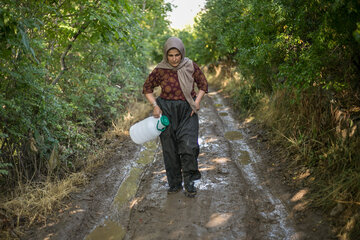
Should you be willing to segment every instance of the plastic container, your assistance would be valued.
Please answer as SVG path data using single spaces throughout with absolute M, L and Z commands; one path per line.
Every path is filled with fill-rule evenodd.
M 138 144 L 142 144 L 153 139 L 154 139 L 162 133 L 166 128 L 169 124 L 169 119 L 165 116 L 161 116 L 160 118 L 156 118 L 152 116 L 151 116 L 137 123 L 130 127 L 130 130 L 129 130 L 132 141 Z

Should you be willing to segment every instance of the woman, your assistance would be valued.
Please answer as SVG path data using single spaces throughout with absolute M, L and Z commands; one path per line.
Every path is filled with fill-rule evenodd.
M 206 78 L 198 66 L 189 59 L 185 57 L 185 48 L 181 40 L 175 37 L 170 37 L 166 42 L 164 46 L 164 54 L 163 59 L 150 74 L 146 80 L 143 87 L 143 92 L 150 103 L 154 106 L 153 113 L 153 117 L 158 117 L 162 114 L 169 118 L 170 124 L 160 136 L 167 178 L 169 186 L 168 193 L 176 193 L 183 189 L 182 182 L 184 182 L 185 191 L 185 195 L 189 197 L 194 197 L 197 192 L 193 182 L 201 178 L 198 166 L 197 160 L 199 153 L 198 137 L 199 125 L 197 112 L 200 108 L 200 103 L 202 98 L 208 91 L 208 86 Z M 153 94 L 153 89 L 158 86 L 162 87 L 160 96 L 156 99 Z M 198 95 L 194 90 L 194 81 L 199 89 Z

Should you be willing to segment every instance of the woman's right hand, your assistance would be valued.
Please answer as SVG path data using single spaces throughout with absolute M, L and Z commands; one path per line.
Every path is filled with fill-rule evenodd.
M 148 102 L 154 106 L 153 111 L 153 115 L 155 118 L 159 118 L 162 113 L 162 112 L 159 106 L 157 105 L 156 100 L 153 94 L 154 93 L 146 93 L 145 96 L 147 98 Z
M 155 118 L 159 118 L 162 113 L 162 111 L 158 105 L 156 105 L 153 109 L 153 115 Z

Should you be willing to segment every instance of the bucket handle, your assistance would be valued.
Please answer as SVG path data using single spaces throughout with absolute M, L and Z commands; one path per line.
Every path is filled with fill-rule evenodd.
M 160 120 L 158 120 L 156 128 L 158 128 L 156 129 L 162 132 L 165 131 L 166 127 L 160 129 L 158 125 L 159 125 Z M 160 119 L 162 115 L 163 114 L 160 114 Z
M 158 128 L 156 129 L 162 132 L 165 131 L 166 127 L 159 129 L 158 124 L 159 126 L 159 122 L 158 120 L 157 125 L 156 127 Z

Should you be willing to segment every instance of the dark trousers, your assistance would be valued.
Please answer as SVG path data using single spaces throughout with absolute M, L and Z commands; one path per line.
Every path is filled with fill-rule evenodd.
M 197 160 L 199 153 L 198 135 L 199 127 L 198 117 L 196 113 L 190 117 L 192 110 L 187 101 L 177 100 L 166 100 L 161 98 L 157 98 L 157 102 L 162 111 L 162 114 L 169 118 L 170 124 L 165 131 L 161 133 L 160 138 L 163 151 L 163 155 L 167 178 L 169 186 L 174 187 L 181 185 L 183 180 L 185 185 L 190 182 L 201 178 L 201 175 L 198 169 L 198 164 Z

